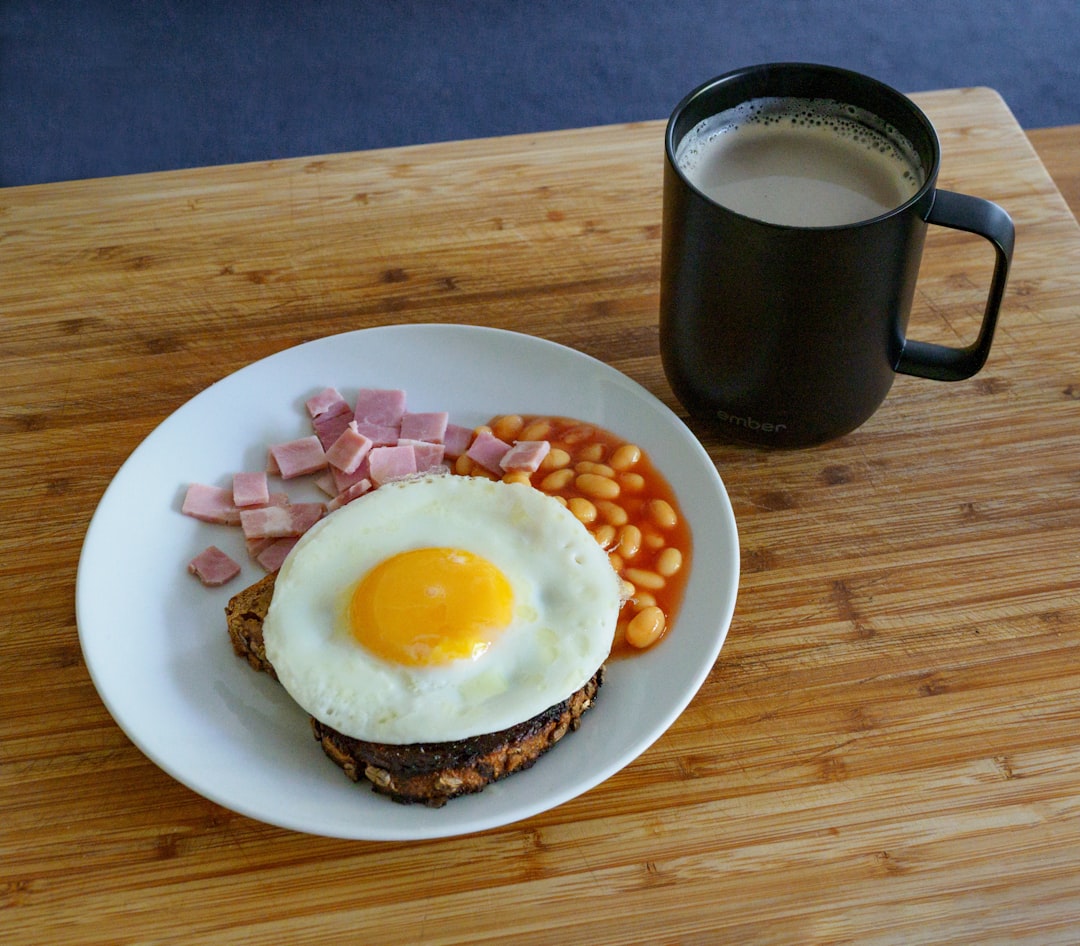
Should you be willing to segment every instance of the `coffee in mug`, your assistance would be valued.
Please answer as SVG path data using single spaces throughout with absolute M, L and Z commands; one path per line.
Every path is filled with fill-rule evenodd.
M 834 67 L 802 63 L 780 63 L 742 68 L 701 85 L 676 106 L 666 129 L 660 299 L 660 350 L 665 373 L 677 398 L 693 417 L 727 439 L 763 446 L 798 447 L 822 443 L 852 431 L 870 417 L 886 397 L 897 372 L 938 380 L 963 380 L 980 370 L 988 356 L 1012 256 L 1015 230 L 1007 212 L 989 201 L 936 188 L 941 149 L 932 124 L 910 99 L 873 78 Z M 961 348 L 907 339 L 907 325 L 929 224 L 969 231 L 985 238 L 994 246 L 995 264 L 978 338 Z
M 894 209 L 914 196 L 925 181 L 918 155 L 907 139 L 884 126 L 876 116 L 855 106 L 830 100 L 790 98 L 767 98 L 750 101 L 703 120 L 682 138 L 674 155 L 681 171 L 694 186 L 711 199 L 740 214 L 770 223 L 806 227 L 840 226 L 868 219 Z

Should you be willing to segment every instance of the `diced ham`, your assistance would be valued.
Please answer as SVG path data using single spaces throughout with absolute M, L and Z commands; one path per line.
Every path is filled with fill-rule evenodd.
M 506 443 L 487 430 L 483 430 L 475 438 L 466 453 L 468 457 L 491 472 L 502 475 L 503 471 L 500 465 L 502 459 L 510 449 L 510 445 Z
M 346 473 L 332 466 L 328 468 L 334 482 L 333 494 L 335 495 L 363 480 L 370 478 L 370 471 L 369 467 L 371 450 L 365 457 L 354 471 L 350 473 Z
M 395 445 L 400 437 L 400 428 L 395 425 L 383 425 L 362 421 L 357 421 L 357 432 L 371 440 L 373 445 L 378 446 Z
M 466 453 L 471 443 L 474 431 L 470 428 L 455 424 L 449 423 L 445 429 L 443 439 L 445 456 L 454 459 Z
M 314 419 L 313 424 L 316 435 L 324 449 L 329 449 L 353 421 L 351 411 L 347 411 L 343 413 L 332 415 L 322 415 Z
M 211 587 L 219 587 L 234 578 L 241 572 L 241 566 L 225 553 L 215 546 L 211 545 L 192 559 L 188 566 L 188 571 L 196 576 L 205 585 Z
M 374 447 L 368 455 L 369 475 L 373 483 L 378 486 L 390 481 L 417 473 L 415 452 L 411 444 Z
M 326 458 L 329 464 L 345 473 L 352 473 L 357 469 L 373 445 L 373 441 L 358 431 L 356 422 L 352 420 L 346 428 L 326 453 Z
M 401 440 L 412 440 L 433 443 L 443 443 L 448 421 L 448 412 L 433 412 L 411 413 L 407 412 L 402 416 L 399 435 Z
M 286 479 L 322 470 L 328 465 L 324 449 L 316 435 L 306 437 L 272 446 L 270 452 L 277 464 L 281 476 Z
M 349 404 L 336 388 L 329 387 L 305 401 L 305 405 L 310 415 L 313 420 L 326 416 L 332 416 L 350 411 Z
M 247 507 L 266 504 L 270 500 L 267 476 L 266 472 L 241 472 L 233 475 L 233 503 L 238 507 Z
M 406 396 L 404 390 L 370 389 L 359 390 L 354 413 L 354 418 L 357 422 L 389 427 L 399 428 L 405 410 Z
M 327 505 L 328 512 L 333 511 L 351 502 L 355 499 L 369 491 L 374 487 L 371 481 L 365 478 L 351 485 L 329 501 Z
M 267 548 L 275 542 L 280 540 L 272 537 L 264 538 L 251 538 L 245 539 L 245 544 L 248 555 L 252 560 L 257 560 L 259 555 Z
M 539 441 L 517 441 L 506 453 L 500 461 L 501 468 L 508 472 L 535 472 L 550 450 L 550 442 L 541 440 Z
M 332 470 L 328 468 L 327 470 L 315 477 L 313 481 L 317 488 L 330 497 L 334 497 L 339 491 Z
M 272 506 L 241 510 L 240 521 L 246 538 L 250 539 L 296 537 L 301 535 L 325 514 L 325 505 L 321 503 L 296 503 L 283 506 Z
M 281 472 L 277 462 L 273 454 L 273 448 L 269 448 L 267 452 L 266 471 L 269 475 L 280 476 Z
M 443 463 L 444 455 L 444 446 L 440 443 L 410 440 L 399 440 L 399 445 L 407 445 L 412 447 L 415 459 L 416 473 L 433 471 Z
M 185 514 L 205 522 L 221 524 L 234 525 L 240 522 L 240 512 L 233 500 L 232 489 L 194 483 L 187 488 L 181 511 Z
M 258 555 L 256 561 L 268 572 L 277 572 L 288 555 L 297 542 L 299 537 L 287 537 L 274 540 L 267 545 Z

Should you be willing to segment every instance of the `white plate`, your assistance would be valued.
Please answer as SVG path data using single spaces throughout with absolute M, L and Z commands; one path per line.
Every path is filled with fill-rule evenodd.
M 77 577 L 77 615 L 81 646 L 95 685 L 109 711 L 133 742 L 157 765 L 188 787 L 223 806 L 273 825 L 324 836 L 377 840 L 433 838 L 482 831 L 550 809 L 588 790 L 630 763 L 664 733 L 696 693 L 719 655 L 735 605 L 739 558 L 735 520 L 725 489 L 706 451 L 674 413 L 638 384 L 603 363 L 574 350 L 527 335 L 473 326 L 406 325 L 368 329 L 316 340 L 258 361 L 213 385 L 172 414 L 131 454 L 107 489 L 87 531 Z M 404 387 L 411 410 L 449 410 L 452 421 L 472 426 L 499 412 L 564 414 L 596 423 L 642 445 L 668 479 L 691 520 L 694 557 L 683 604 L 670 635 L 648 653 L 611 663 L 601 697 L 581 727 L 532 768 L 437 809 L 398 805 L 349 780 L 323 753 L 311 734 L 307 718 L 275 682 L 232 655 L 222 611 L 229 596 L 261 576 L 253 566 L 223 589 L 205 589 L 185 570 L 188 560 L 212 541 L 243 560 L 237 529 L 200 523 L 178 512 L 188 482 L 228 485 L 232 471 L 263 468 L 266 444 L 310 433 L 303 400 L 327 385 L 352 398 L 359 387 Z

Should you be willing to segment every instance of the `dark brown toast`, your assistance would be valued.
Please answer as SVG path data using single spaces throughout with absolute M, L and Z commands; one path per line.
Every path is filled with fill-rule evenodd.
M 439 808 L 452 797 L 481 791 L 487 784 L 527 768 L 567 733 L 578 728 L 583 713 L 592 706 L 603 680 L 603 666 L 580 690 L 534 717 L 503 730 L 456 741 L 394 745 L 367 742 L 344 735 L 312 717 L 312 729 L 324 752 L 354 781 L 368 780 L 374 790 L 404 804 L 419 803 Z M 226 606 L 227 628 L 235 653 L 246 660 L 253 669 L 275 676 L 274 668 L 266 658 L 261 627 L 272 597 L 274 580 L 272 573 L 234 596 Z

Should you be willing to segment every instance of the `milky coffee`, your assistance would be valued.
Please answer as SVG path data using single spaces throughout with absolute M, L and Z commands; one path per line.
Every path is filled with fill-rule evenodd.
M 694 186 L 724 207 L 765 222 L 800 227 L 843 226 L 876 217 L 905 203 L 924 183 L 924 173 L 914 149 L 905 137 L 865 110 L 829 99 L 759 98 L 705 119 L 683 137 L 675 153 L 679 168 Z

